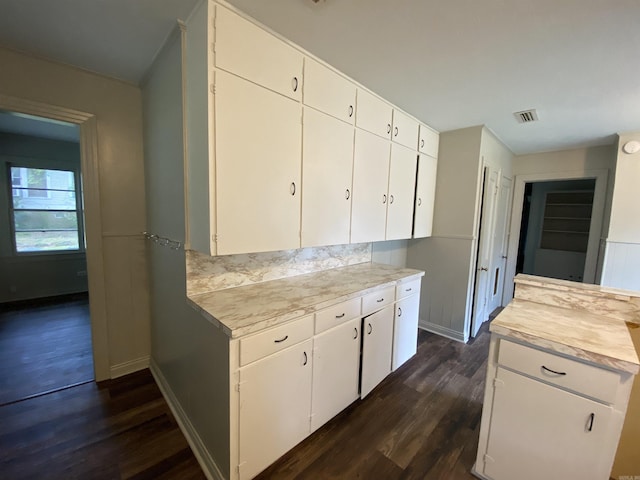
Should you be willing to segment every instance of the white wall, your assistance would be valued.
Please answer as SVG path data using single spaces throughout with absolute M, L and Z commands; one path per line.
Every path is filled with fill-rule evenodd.
M 31 255 L 14 255 L 12 246 L 9 213 L 10 198 L 9 193 L 8 163 L 17 161 L 26 164 L 33 161 L 46 160 L 50 166 L 80 170 L 80 149 L 77 143 L 46 139 L 0 132 L 0 272 L 0 303 L 4 302 L 67 294 L 87 291 L 86 258 L 84 253 L 45 254 Z M 33 166 L 42 167 L 39 162 Z
M 615 186 L 613 192 L 610 223 L 608 233 L 602 279 L 602 284 L 613 287 L 635 290 L 640 290 L 640 209 L 639 205 L 640 195 L 638 188 L 640 184 L 640 152 L 633 154 L 627 154 L 622 149 L 623 145 L 629 141 L 634 140 L 640 141 L 640 132 L 620 134 L 616 152 Z
M 67 108 L 95 115 L 97 122 L 97 152 L 99 167 L 100 205 L 102 228 L 104 283 L 106 302 L 106 333 L 96 333 L 108 337 L 107 359 L 96 362 L 96 375 L 99 380 L 145 367 L 148 361 L 149 345 L 148 287 L 146 274 L 144 242 L 140 234 L 145 228 L 144 174 L 143 161 L 141 93 L 137 87 L 71 67 L 0 48 L 0 63 L 2 70 L 0 77 L 0 94 Z

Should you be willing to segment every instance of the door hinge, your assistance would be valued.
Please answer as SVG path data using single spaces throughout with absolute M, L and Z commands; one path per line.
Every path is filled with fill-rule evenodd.
M 237 465 L 236 470 L 237 468 L 238 476 L 241 477 L 242 477 L 241 473 L 241 469 L 246 465 L 246 462 L 241 462 L 241 463 Z
M 216 92 L 215 83 L 212 83 L 210 86 L 210 92 L 215 95 Z
M 218 235 L 216 234 L 214 234 L 211 236 L 212 242 L 217 243 L 218 241 Z
M 503 387 L 505 382 L 497 378 L 496 377 L 493 381 L 493 386 L 494 388 Z

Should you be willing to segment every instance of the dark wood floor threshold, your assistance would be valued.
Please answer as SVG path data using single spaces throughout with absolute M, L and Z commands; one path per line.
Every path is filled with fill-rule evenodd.
M 57 388 L 27 396 L 14 400 L 4 403 L 0 404 L 0 408 L 6 406 L 14 404 L 20 402 L 36 398 L 65 390 L 72 388 L 89 383 L 95 382 L 93 380 L 88 380 L 86 381 L 78 382 L 73 384 L 67 385 Z

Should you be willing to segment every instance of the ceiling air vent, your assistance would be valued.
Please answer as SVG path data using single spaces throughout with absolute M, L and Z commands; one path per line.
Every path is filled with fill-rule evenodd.
M 536 111 L 535 109 L 532 109 L 524 111 L 516 112 L 515 111 L 514 115 L 519 123 L 526 123 L 533 122 L 538 120 L 538 116 Z

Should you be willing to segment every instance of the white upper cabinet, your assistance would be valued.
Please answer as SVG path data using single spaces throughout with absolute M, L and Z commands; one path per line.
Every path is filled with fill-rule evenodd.
M 277 92 L 297 100 L 301 100 L 302 92 L 303 54 L 299 51 L 258 26 L 221 6 L 217 4 L 215 16 L 215 42 L 214 53 L 215 67 L 228 71 Z
M 416 175 L 417 153 L 413 150 L 397 145 L 392 145 L 390 165 L 387 215 L 386 240 L 406 239 L 411 237 L 413 217 L 413 211 Z
M 417 150 L 418 144 L 418 131 L 419 123 L 398 110 L 394 109 L 393 112 L 393 117 L 392 140 L 395 142 L 405 146 L 414 150 Z
M 353 152 L 354 130 L 352 126 L 315 110 L 305 107 L 303 121 L 303 171 L 302 194 L 302 247 L 342 244 L 349 244 L 351 209 Z
M 435 158 L 439 157 L 438 156 L 439 142 L 439 134 L 427 126 L 420 124 L 419 132 L 419 136 L 418 149 L 420 152 Z
M 215 191 L 217 206 L 217 255 L 294 249 L 300 247 L 300 233 L 301 121 L 301 104 L 223 71 L 217 71 L 215 78 Z
M 391 105 L 362 89 L 358 89 L 357 94 L 356 126 L 382 137 L 389 139 L 391 134 L 392 126 L 392 114 L 393 110 Z
M 356 85 L 327 67 L 310 58 L 305 58 L 304 75 L 303 100 L 304 104 L 315 108 L 343 121 L 353 124 L 355 119 L 356 97 Z
M 437 173 L 437 159 L 426 155 L 420 155 L 418 162 L 418 168 L 417 183 L 415 203 L 414 226 L 413 238 L 430 237 L 432 233 L 433 216 L 435 200 L 436 179 Z
M 370 133 L 356 129 L 355 136 L 353 180 L 353 193 L 351 223 L 351 243 L 356 243 L 386 240 L 385 238 L 390 150 L 390 142 Z

